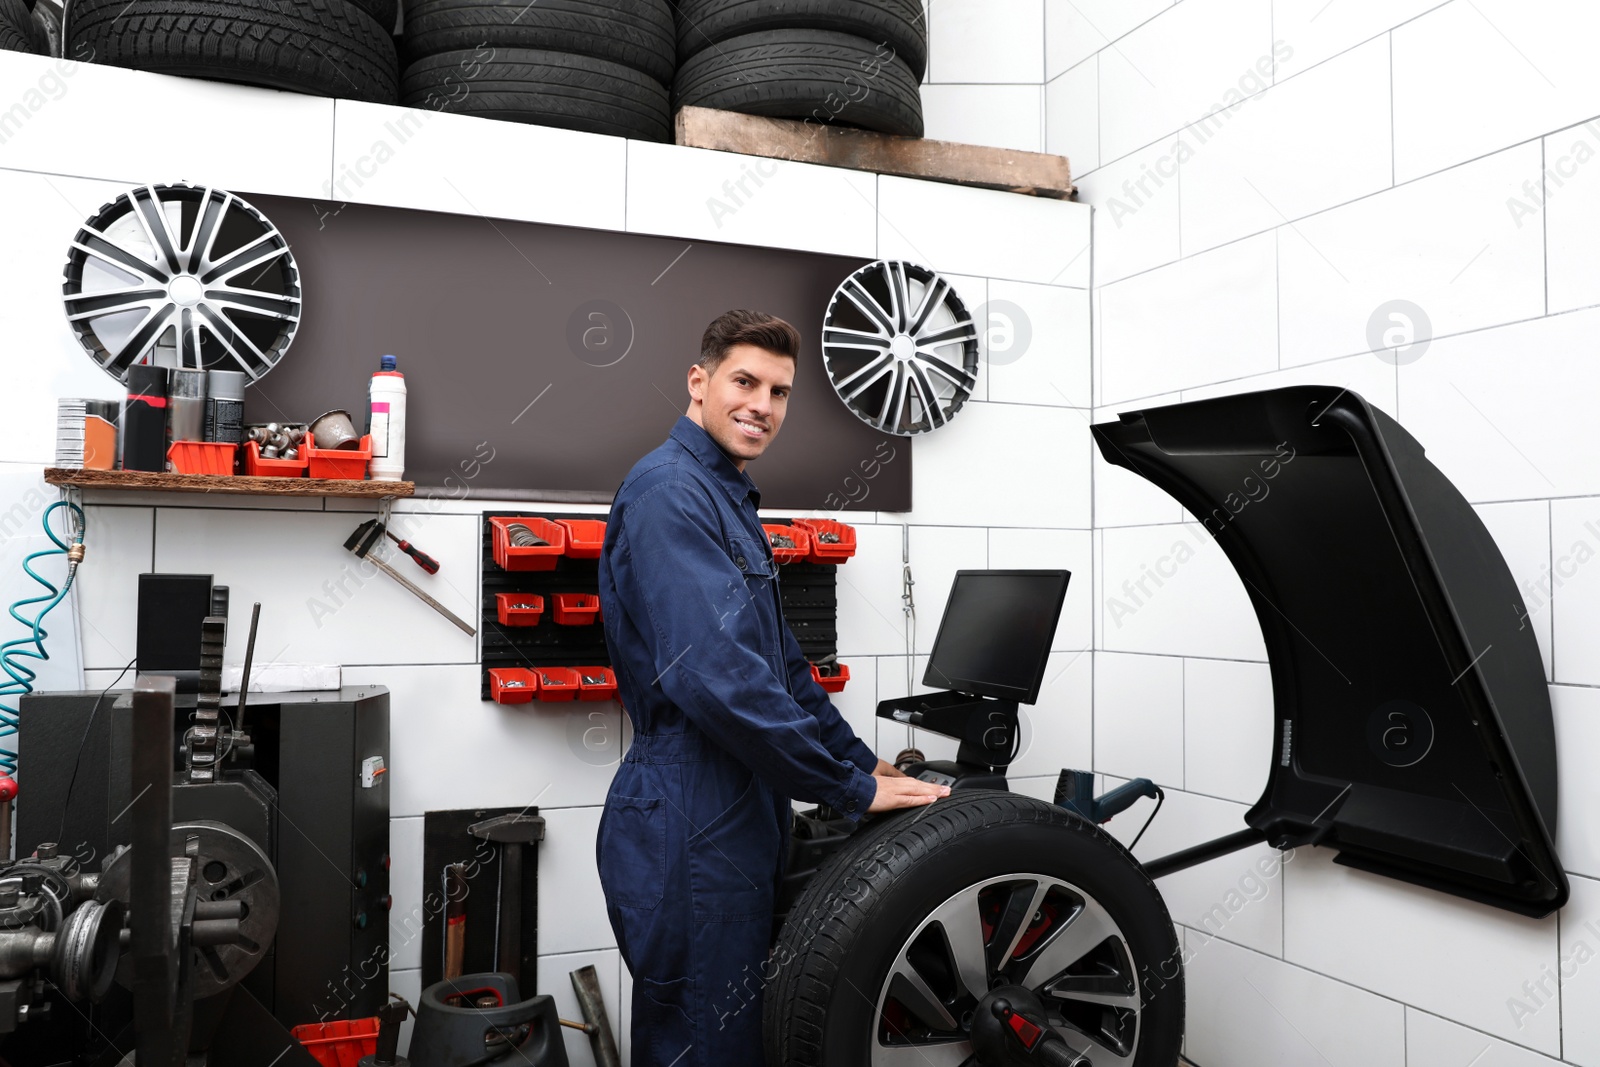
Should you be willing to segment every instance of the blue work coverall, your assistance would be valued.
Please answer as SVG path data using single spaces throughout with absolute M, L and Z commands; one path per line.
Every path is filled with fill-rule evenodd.
M 855 736 L 815 680 L 780 610 L 775 563 L 757 514 L 759 492 L 699 425 L 680 417 L 668 440 L 637 463 L 615 496 L 598 570 L 602 619 L 622 701 L 636 732 L 610 789 L 597 835 L 598 870 L 621 954 L 633 976 L 632 1061 L 635 1067 L 757 1067 L 762 1062 L 760 996 L 771 942 L 775 895 L 786 857 L 792 799 L 829 805 L 852 818 L 865 814 L 875 795 L 875 754 Z

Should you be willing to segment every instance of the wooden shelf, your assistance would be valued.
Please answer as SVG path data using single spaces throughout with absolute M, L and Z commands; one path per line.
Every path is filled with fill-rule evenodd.
M 415 494 L 415 482 L 401 482 L 240 476 L 236 475 L 191 475 L 135 471 L 46 468 L 44 476 L 48 484 L 81 488 L 287 496 L 309 496 L 366 498 L 409 497 Z

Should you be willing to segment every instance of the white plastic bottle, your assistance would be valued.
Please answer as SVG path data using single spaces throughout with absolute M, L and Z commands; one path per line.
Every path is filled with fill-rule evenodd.
M 400 481 L 404 473 L 407 389 L 404 377 L 397 369 L 397 358 L 391 354 L 381 356 L 381 369 L 372 376 L 369 395 L 370 412 L 369 431 L 372 437 L 373 453 L 369 467 L 371 479 L 377 481 Z

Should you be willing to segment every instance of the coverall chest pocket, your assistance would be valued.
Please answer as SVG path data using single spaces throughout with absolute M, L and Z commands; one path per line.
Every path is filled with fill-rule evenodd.
M 727 541 L 727 550 L 734 567 L 740 572 L 742 581 L 731 581 L 723 597 L 721 627 L 742 644 L 766 656 L 776 655 L 778 651 L 778 636 L 775 617 L 773 585 L 776 567 L 762 542 L 745 537 L 729 537 Z

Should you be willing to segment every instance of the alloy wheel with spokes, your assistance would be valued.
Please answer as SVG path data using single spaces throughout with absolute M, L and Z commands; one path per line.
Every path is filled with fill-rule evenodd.
M 112 376 L 126 383 L 129 369 L 138 364 L 243 371 L 252 382 L 268 372 L 288 349 L 299 324 L 301 309 L 299 274 L 286 240 L 272 223 L 248 203 L 226 190 L 177 184 L 138 186 L 106 205 L 85 223 L 72 240 L 65 269 L 64 295 L 67 318 L 84 349 Z
M 880 431 L 905 436 L 931 431 L 948 423 L 972 395 L 977 379 L 979 352 L 977 329 L 964 303 L 949 282 L 925 267 L 902 261 L 878 261 L 859 269 L 841 284 L 831 301 L 824 322 L 822 344 L 828 376 L 840 398 L 858 418 Z

